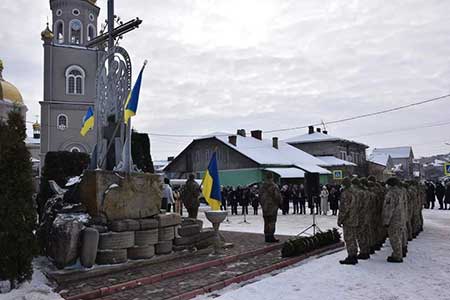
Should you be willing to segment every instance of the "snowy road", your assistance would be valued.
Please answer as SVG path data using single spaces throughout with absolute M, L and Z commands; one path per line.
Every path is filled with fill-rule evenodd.
M 329 300 L 333 299 L 372 300 L 444 299 L 450 299 L 450 211 L 432 211 L 424 210 L 425 224 L 425 229 L 418 238 L 409 244 L 409 253 L 403 264 L 391 264 L 386 262 L 386 257 L 392 252 L 388 243 L 368 261 L 361 261 L 357 266 L 341 266 L 338 261 L 346 256 L 346 252 L 342 251 L 319 259 L 314 259 L 295 266 L 274 276 L 268 276 L 252 283 L 247 284 L 242 287 L 237 286 L 217 292 L 207 297 L 202 295 L 196 299 L 209 299 L 221 295 L 215 300 L 279 300 L 305 300 L 314 299 Z M 293 233 L 288 227 L 279 226 L 279 233 Z M 299 216 L 287 216 L 293 219 Z

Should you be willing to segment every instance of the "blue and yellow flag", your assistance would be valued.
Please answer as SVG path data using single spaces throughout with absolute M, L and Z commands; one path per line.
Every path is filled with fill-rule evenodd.
M 125 104 L 124 115 L 124 120 L 125 124 L 129 124 L 128 123 L 129 118 L 136 115 L 138 104 L 140 90 L 142 78 L 142 74 L 144 69 L 147 62 L 144 62 L 144 64 L 139 74 L 134 86 L 127 99 Z
M 220 210 L 221 202 L 221 190 L 220 186 L 218 170 L 217 166 L 216 153 L 214 152 L 208 166 L 203 179 L 203 187 L 202 192 L 207 202 L 210 206 L 213 211 Z
M 92 108 L 93 107 L 89 107 L 87 112 L 85 116 L 83 117 L 82 126 L 80 133 L 83 136 L 85 136 L 89 130 L 91 130 L 94 126 L 94 112 Z

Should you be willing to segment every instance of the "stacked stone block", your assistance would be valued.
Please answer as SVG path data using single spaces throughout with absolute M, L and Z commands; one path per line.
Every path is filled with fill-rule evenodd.
M 206 248 L 214 244 L 216 237 L 216 233 L 212 230 L 202 230 L 203 222 L 200 220 L 187 218 L 183 218 L 181 224 L 177 230 L 177 236 L 174 240 L 174 245 L 173 249 L 176 251 L 195 248 L 200 249 Z

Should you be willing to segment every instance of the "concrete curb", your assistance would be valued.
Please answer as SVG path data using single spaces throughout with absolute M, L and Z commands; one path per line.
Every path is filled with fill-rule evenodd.
M 273 245 L 269 246 L 246 252 L 222 258 L 188 266 L 174 270 L 137 279 L 110 286 L 97 289 L 84 293 L 67 297 L 61 296 L 67 300 L 89 300 L 113 294 L 122 291 L 135 288 L 144 285 L 152 284 L 163 280 L 169 278 L 175 277 L 184 274 L 199 271 L 208 268 L 222 265 L 242 259 L 259 255 L 283 248 L 283 243 Z
M 168 299 L 169 300 L 188 300 L 203 294 L 209 293 L 213 291 L 222 289 L 232 284 L 236 283 L 240 283 L 271 272 L 293 265 L 310 257 L 320 255 L 324 256 L 327 251 L 333 251 L 330 253 L 335 253 L 337 249 L 343 248 L 345 244 L 341 242 L 319 249 L 313 251 L 304 255 L 288 259 L 284 261 L 247 273 L 219 282 L 211 284 L 202 288 L 191 291 L 185 293 Z

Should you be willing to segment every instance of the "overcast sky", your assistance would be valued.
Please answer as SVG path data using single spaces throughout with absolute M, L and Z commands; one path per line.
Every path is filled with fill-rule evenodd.
M 138 113 L 133 122 L 136 129 L 142 132 L 169 134 L 199 135 L 217 131 L 235 132 L 237 128 L 269 130 L 329 121 L 427 99 L 450 93 L 450 0 L 364 0 L 157 0 L 116 0 L 116 12 L 124 21 L 134 17 L 143 19 L 142 26 L 125 37 L 120 43 L 130 52 L 134 69 L 133 81 L 143 61 L 149 59 L 150 63 L 144 74 Z M 29 110 L 27 118 L 32 122 L 40 112 L 39 102 L 43 96 L 43 51 L 40 33 L 44 28 L 47 16 L 51 17 L 48 0 L 0 0 L 0 57 L 5 63 L 4 77 L 15 84 L 21 91 Z M 450 122 L 449 98 L 440 101 L 401 111 L 339 124 L 326 126 L 331 135 L 354 139 L 374 147 L 386 147 L 412 145 L 416 156 L 450 152 L 449 125 L 428 127 L 435 124 Z M 160 159 L 178 153 L 191 139 L 185 138 L 151 136 L 153 159 Z M 281 139 L 305 133 L 306 129 L 274 133 Z M 97 0 L 102 10 L 100 20 L 105 20 L 107 0 Z M 403 129 L 429 126 L 413 130 Z

